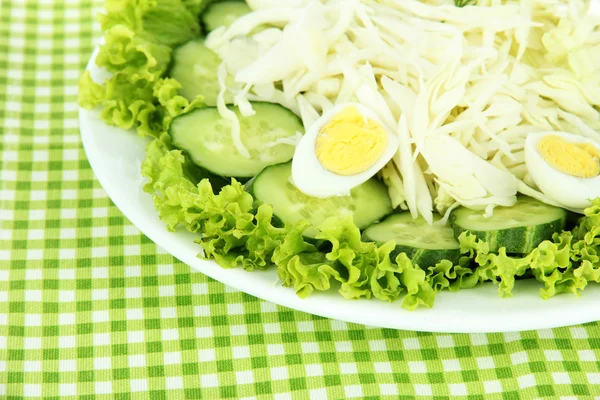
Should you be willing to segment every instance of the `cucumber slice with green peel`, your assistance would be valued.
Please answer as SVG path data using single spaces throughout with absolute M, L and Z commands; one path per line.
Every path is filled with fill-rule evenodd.
M 222 26 L 228 27 L 237 19 L 251 12 L 251 10 L 244 1 L 223 1 L 221 2 L 211 4 L 204 12 L 201 17 L 204 26 L 207 32 L 210 32 Z
M 184 44 L 174 50 L 172 65 L 168 75 L 178 81 L 182 86 L 179 92 L 181 95 L 190 101 L 194 100 L 198 95 L 204 96 L 205 103 L 209 106 L 215 106 L 220 89 L 217 77 L 217 70 L 222 61 L 218 55 L 204 45 L 204 40 L 200 39 L 195 39 Z
M 304 128 L 299 118 L 289 110 L 276 104 L 257 102 L 252 104 L 255 114 L 249 117 L 242 116 L 236 107 L 229 106 L 229 109 L 235 112 L 240 122 L 240 139 L 250 154 L 250 158 L 245 157 L 237 151 L 231 132 L 231 123 L 220 116 L 217 108 L 209 107 L 198 109 L 178 117 L 172 121 L 169 130 L 174 146 L 185 151 L 195 164 L 219 176 L 230 177 L 249 178 L 255 176 L 267 166 L 289 161 L 294 155 L 297 132 L 302 133 Z
M 433 266 L 442 260 L 446 259 L 454 263 L 458 262 L 460 255 L 460 246 L 454 235 L 453 229 L 448 225 L 442 225 L 438 224 L 430 225 L 421 217 L 413 219 L 410 213 L 404 212 L 389 216 L 383 221 L 370 226 L 363 232 L 363 241 L 373 241 L 379 244 L 385 243 L 391 240 L 395 241 L 396 247 L 390 256 L 395 259 L 398 254 L 405 253 L 412 262 L 423 268 Z M 439 221 L 440 217 L 436 217 L 435 222 Z
M 500 248 L 505 247 L 507 253 L 528 254 L 539 245 L 542 241 L 551 239 L 554 233 L 563 231 L 567 217 L 567 211 L 561 208 L 549 205 L 527 196 L 521 196 L 513 207 L 495 207 L 492 217 L 485 217 L 482 211 L 473 210 L 462 207 L 453 211 L 450 220 L 457 238 L 464 231 L 475 235 L 480 239 L 488 243 L 491 252 L 497 252 Z
M 286 223 L 292 224 L 302 219 L 308 220 L 313 226 L 303 233 L 306 237 L 314 238 L 318 231 L 314 228 L 331 216 L 346 216 L 352 214 L 356 225 L 362 229 L 381 219 L 392 212 L 393 208 L 385 185 L 376 179 L 371 179 L 351 190 L 350 195 L 330 198 L 314 198 L 301 193 L 291 182 L 291 162 L 268 167 L 255 178 L 247 184 L 247 190 L 261 203 L 273 205 L 274 215 Z

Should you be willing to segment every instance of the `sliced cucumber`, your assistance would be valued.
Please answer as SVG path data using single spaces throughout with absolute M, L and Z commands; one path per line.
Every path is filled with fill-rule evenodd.
M 220 87 L 217 78 L 217 71 L 221 61 L 220 57 L 215 53 L 204 45 L 203 39 L 195 39 L 175 49 L 173 53 L 173 57 L 172 66 L 168 75 L 177 80 L 183 86 L 180 90 L 181 95 L 191 101 L 195 99 L 198 95 L 204 96 L 206 104 L 210 106 L 215 106 Z
M 204 12 L 201 17 L 204 26 L 207 32 L 212 31 L 222 26 L 228 27 L 237 19 L 251 12 L 251 10 L 245 2 L 241 1 L 225 1 L 211 4 Z
M 259 202 L 273 205 L 274 214 L 285 223 L 294 223 L 302 219 L 307 219 L 313 226 L 317 226 L 331 216 L 344 216 L 352 214 L 356 225 L 362 229 L 374 223 L 392 212 L 392 207 L 386 186 L 376 179 L 372 179 L 351 190 L 351 194 L 347 196 L 328 198 L 324 199 L 307 196 L 294 187 L 291 181 L 291 162 L 272 166 L 267 168 L 254 179 L 248 183 L 247 188 Z M 314 228 L 310 228 L 304 232 L 305 236 L 313 238 L 318 231 Z
M 394 259 L 399 253 L 404 253 L 416 264 L 423 268 L 435 265 L 442 260 L 446 259 L 456 263 L 460 257 L 460 246 L 454 235 L 454 231 L 450 226 L 435 224 L 431 226 L 422 218 L 413 219 L 410 213 L 405 212 L 391 215 L 383 221 L 370 226 L 363 232 L 363 239 L 367 241 L 373 241 L 379 244 L 394 240 L 397 246 L 390 256 Z M 435 221 L 439 220 L 438 216 Z
M 453 211 L 450 220 L 457 237 L 463 232 L 467 231 L 488 243 L 491 251 L 496 252 L 500 248 L 505 246 L 507 253 L 528 254 L 543 241 L 551 239 L 553 234 L 564 229 L 567 216 L 566 210 L 543 203 L 530 197 L 521 196 L 513 207 L 497 207 L 490 218 L 485 217 L 482 211 L 476 211 L 461 207 Z
M 228 177 L 238 177 L 243 178 L 252 177 L 256 175 L 267 166 L 289 161 L 294 155 L 297 132 L 303 132 L 303 126 L 299 118 L 290 111 L 277 104 L 257 102 L 252 104 L 256 115 L 244 118 L 234 106 L 228 107 L 237 114 L 241 128 L 241 140 L 250 154 L 250 158 L 245 157 L 237 151 L 231 134 L 231 123 L 221 117 L 217 109 L 212 107 L 198 109 L 174 119 L 170 126 L 170 133 L 173 145 L 186 152 L 195 164 L 217 175 Z

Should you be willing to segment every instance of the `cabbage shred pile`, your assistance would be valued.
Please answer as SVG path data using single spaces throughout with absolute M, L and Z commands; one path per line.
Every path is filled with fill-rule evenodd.
M 436 151 L 425 143 L 428 136 L 453 138 L 460 149 L 474 155 L 496 174 L 508 173 L 518 179 L 519 187 L 536 193 L 523 166 L 521 143 L 527 133 L 538 130 L 576 130 L 595 139 L 600 129 L 597 116 L 600 42 L 597 10 L 555 0 L 510 2 L 478 0 L 478 7 L 456 8 L 451 1 L 327 1 L 323 6 L 349 5 L 329 38 L 348 54 L 354 63 L 334 55 L 333 59 L 305 58 L 314 61 L 287 83 L 285 75 L 277 84 L 261 81 L 247 70 L 246 81 L 230 88 L 242 109 L 253 99 L 266 99 L 283 104 L 300 115 L 307 125 L 338 100 L 356 100 L 346 96 L 354 90 L 367 107 L 392 111 L 381 119 L 399 118 L 398 128 L 411 142 L 404 165 L 398 159 L 380 172 L 396 205 L 425 216 L 434 205 L 440 213 L 470 200 L 462 198 L 450 178 L 436 180 L 421 151 Z M 213 258 L 225 268 L 241 267 L 248 271 L 276 268 L 281 281 L 302 296 L 336 287 L 346 299 L 369 298 L 391 301 L 401 298 L 403 307 L 432 306 L 436 292 L 446 289 L 454 291 L 488 281 L 496 282 L 500 295 L 509 296 L 518 277 L 532 277 L 541 283 L 541 295 L 546 298 L 562 292 L 578 293 L 589 282 L 600 282 L 600 201 L 596 201 L 572 232 L 563 232 L 522 258 L 511 257 L 502 250 L 491 254 L 486 244 L 467 234 L 459 238 L 463 255 L 457 266 L 445 261 L 425 269 L 413 264 L 404 254 L 390 260 L 393 242 L 381 246 L 360 241 L 360 230 L 349 220 L 328 219 L 319 227 L 318 248 L 300 235 L 308 225 L 274 226 L 272 207 L 257 204 L 236 180 L 221 187 L 198 174 L 184 154 L 173 148 L 166 130 L 174 117 L 205 105 L 201 97 L 191 102 L 178 94 L 179 82 L 165 76 L 173 48 L 201 34 L 197 16 L 206 7 L 206 0 L 106 0 L 107 13 L 100 18 L 106 35 L 95 62 L 113 74 L 105 82 L 96 83 L 86 71 L 80 81 L 80 104 L 87 108 L 101 107 L 101 119 L 124 129 L 135 128 L 140 135 L 152 138 L 141 172 L 149 180 L 144 189 L 153 195 L 158 213 L 171 231 L 182 227 L 196 233 L 205 258 Z M 276 7 L 248 15 L 227 29 L 215 31 L 206 42 L 224 59 L 223 71 L 235 77 L 242 69 L 260 61 L 281 38 L 283 27 L 298 21 L 303 14 L 293 7 L 283 12 Z M 475 207 L 499 204 L 503 188 L 492 188 Z M 399 60 L 387 48 L 398 44 L 413 47 L 413 57 Z M 337 68 L 334 78 L 315 77 L 313 68 Z M 320 6 L 312 2 L 313 6 L 302 12 L 318 12 Z M 311 52 L 311 47 L 302 42 L 296 48 Z M 247 58 L 245 64 L 232 58 L 234 54 Z M 414 104 L 414 110 L 402 113 L 408 102 Z M 235 51 L 254 48 L 254 54 Z M 295 6 L 304 7 L 306 2 L 295 0 Z M 372 34 L 381 31 L 380 40 Z
M 352 100 L 376 111 L 386 127 L 400 137 L 401 146 L 393 161 L 381 172 L 395 205 L 431 222 L 435 211 L 446 215 L 459 205 L 492 213 L 494 207 L 515 205 L 517 191 L 552 205 L 559 205 L 540 192 L 528 174 L 524 153 L 525 139 L 530 132 L 567 131 L 600 141 L 600 2 L 588 0 L 480 0 L 476 2 L 443 0 L 298 0 L 290 1 L 254 0 L 249 2 L 256 11 L 237 20 L 227 29 L 223 27 L 210 33 L 205 44 L 221 56 L 227 73 L 237 82 L 228 88 L 245 115 L 252 112 L 246 100 L 277 102 L 299 114 L 307 130 L 321 114 L 336 106 Z

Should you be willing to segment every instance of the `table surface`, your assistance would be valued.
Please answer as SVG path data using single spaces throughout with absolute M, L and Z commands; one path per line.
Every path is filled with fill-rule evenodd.
M 96 181 L 81 146 L 77 120 L 77 80 L 101 33 L 94 16 L 103 6 L 99 0 L 1 0 L 0 5 L 0 398 L 19 399 L 24 397 L 104 399 L 223 398 L 349 398 L 418 397 L 439 399 L 462 396 L 472 399 L 592 398 L 600 395 L 600 325 L 596 323 L 558 329 L 501 334 L 433 334 L 375 328 L 330 320 L 280 307 L 229 288 L 190 269 L 151 242 L 119 212 Z

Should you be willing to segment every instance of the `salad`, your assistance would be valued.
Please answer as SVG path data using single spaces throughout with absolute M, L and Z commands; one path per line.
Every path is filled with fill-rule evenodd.
M 372 298 L 389 301 L 400 299 L 404 308 L 433 307 L 436 291 L 466 289 L 488 281 L 498 284 L 499 295 L 510 296 L 517 279 L 537 279 L 544 299 L 563 292 L 579 293 L 590 282 L 600 281 L 600 3 L 592 0 L 469 0 L 262 0 L 232 1 L 186 0 L 106 0 L 106 13 L 100 16 L 104 37 L 95 62 L 113 74 L 105 82 L 95 82 L 87 71 L 80 79 L 80 106 L 100 109 L 105 123 L 136 131 L 149 140 L 141 171 L 158 213 L 169 230 L 186 229 L 197 234 L 203 257 L 214 259 L 221 267 L 253 270 L 276 269 L 281 282 L 303 297 L 334 288 L 347 299 Z

